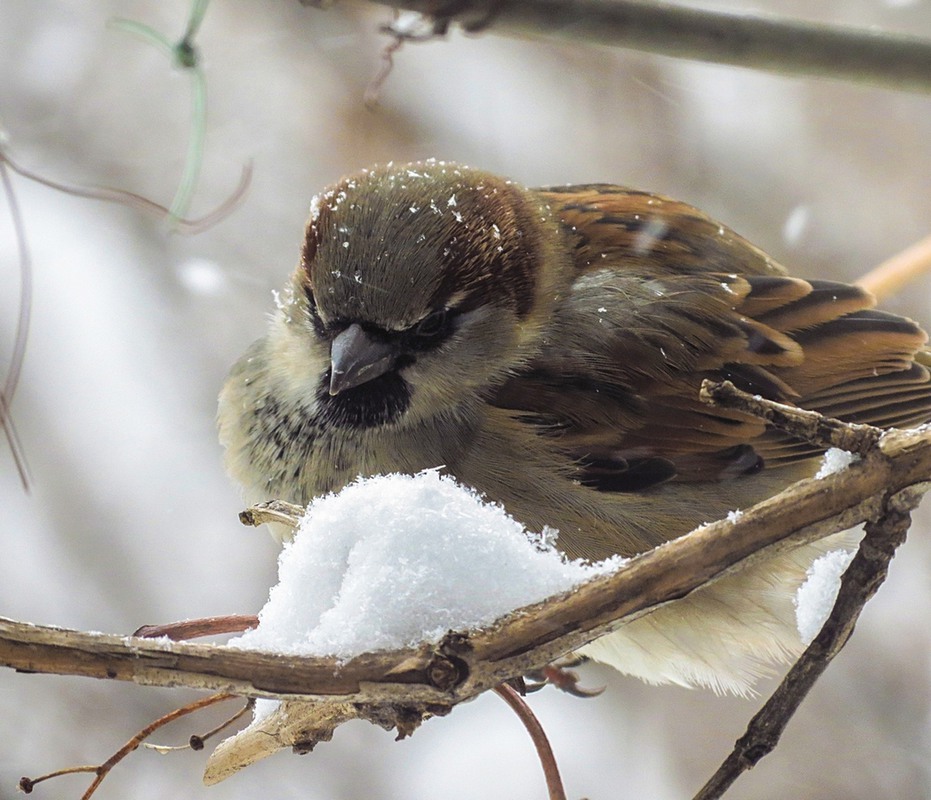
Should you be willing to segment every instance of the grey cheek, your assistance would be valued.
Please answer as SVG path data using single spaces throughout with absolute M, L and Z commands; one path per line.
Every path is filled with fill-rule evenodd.
M 460 324 L 444 350 L 449 371 L 470 375 L 470 383 L 481 379 L 481 375 L 490 375 L 498 371 L 504 361 L 509 361 L 514 354 L 518 327 L 516 320 L 511 312 L 497 308 L 483 307 L 462 315 Z

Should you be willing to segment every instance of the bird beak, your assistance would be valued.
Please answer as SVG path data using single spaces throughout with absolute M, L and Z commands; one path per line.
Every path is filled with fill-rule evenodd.
M 354 323 L 337 335 L 331 343 L 331 376 L 329 388 L 329 395 L 333 396 L 377 378 L 391 369 L 395 364 L 397 357 L 397 347 L 392 343 L 374 338 L 359 325 Z

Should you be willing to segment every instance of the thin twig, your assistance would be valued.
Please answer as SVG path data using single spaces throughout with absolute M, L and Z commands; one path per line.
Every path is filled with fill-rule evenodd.
M 481 25 L 494 32 L 522 36 L 535 35 L 617 46 L 675 57 L 726 64 L 790 75 L 831 78 L 866 83 L 899 90 L 931 92 L 931 42 L 910 36 L 842 26 L 831 26 L 753 14 L 733 14 L 679 6 L 653 0 L 440 0 L 373 0 L 379 3 L 431 15 L 441 23 L 456 21 L 469 31 Z
M 755 396 L 736 388 L 730 381 L 717 382 L 705 379 L 700 390 L 700 399 L 710 405 L 717 405 L 744 412 L 767 421 L 782 430 L 820 447 L 834 447 L 863 456 L 873 449 L 883 434 L 883 429 L 865 424 L 849 423 L 826 417 L 819 413 Z
M 917 504 L 919 497 L 909 489 L 887 501 L 885 513 L 876 521 L 867 523 L 865 536 L 852 562 L 844 574 L 834 607 L 822 630 L 791 669 L 772 696 L 750 722 L 746 732 L 736 743 L 734 748 L 712 777 L 695 796 L 694 800 L 715 800 L 723 795 L 741 773 L 750 769 L 775 748 L 786 726 L 814 684 L 846 643 L 866 602 L 873 596 L 887 576 L 889 564 L 897 549 L 905 540 L 910 521 L 910 510 Z
M 394 67 L 393 56 L 404 46 L 405 38 L 388 26 L 384 26 L 381 30 L 393 38 L 384 47 L 381 54 L 381 65 L 366 88 L 363 95 L 363 103 L 367 109 L 374 109 L 379 102 L 381 90 L 384 84 Z
M 121 761 L 140 746 L 144 740 L 157 730 L 182 717 L 223 701 L 233 698 L 235 696 L 225 693 L 217 693 L 173 710 L 144 727 L 109 758 L 98 767 L 96 777 L 80 800 L 88 800 L 110 771 Z
M 206 741 L 229 727 L 244 716 L 247 712 L 253 709 L 255 704 L 255 698 L 249 698 L 237 712 L 221 723 L 203 734 L 192 734 L 186 745 L 174 746 L 167 746 L 150 743 L 142 743 L 146 748 L 153 749 L 160 753 L 167 753 L 188 750 L 201 751 L 204 747 Z
M 410 13 L 403 20 L 398 9 L 394 8 L 391 22 L 379 26 L 379 32 L 388 35 L 391 39 L 382 50 L 380 68 L 365 90 L 363 98 L 364 105 L 371 110 L 378 104 L 381 89 L 394 67 L 394 56 L 406 42 L 423 42 L 442 36 L 428 18 L 418 14 Z
M 253 709 L 255 705 L 255 698 L 248 698 L 240 710 L 231 716 L 226 720 L 203 734 L 198 735 L 196 734 L 191 735 L 188 746 L 195 751 L 203 749 L 205 741 L 206 741 L 229 727 L 241 718 L 249 711 Z
M 565 792 L 553 751 L 543 728 L 530 707 L 517 691 L 507 684 L 498 685 L 494 690 L 509 706 L 517 715 L 530 735 L 541 763 L 547 787 L 549 800 L 567 800 Z
M 25 776 L 21 778 L 18 783 L 19 790 L 26 794 L 30 794 L 36 785 L 40 783 L 54 778 L 72 774 L 95 773 L 100 765 L 81 765 L 60 769 L 43 775 L 34 779 Z
M 114 18 L 107 23 L 109 27 L 128 32 L 165 53 L 176 67 L 190 74 L 192 88 L 191 97 L 192 103 L 191 130 L 183 172 L 169 211 L 169 219 L 174 222 L 183 217 L 186 213 L 201 170 L 206 133 L 207 89 L 206 77 L 200 63 L 199 52 L 193 41 L 204 19 L 209 0 L 193 0 L 184 34 L 177 42 L 173 43 L 163 34 L 148 26 L 133 20 Z
M 6 164 L 20 176 L 65 194 L 88 199 L 121 204 L 138 211 L 168 220 L 173 215 L 168 208 L 138 194 L 125 190 L 108 187 L 93 186 L 85 187 L 52 180 L 24 167 L 11 157 L 8 149 L 0 149 L 0 161 Z M 248 161 L 243 167 L 238 185 L 222 203 L 213 210 L 198 218 L 173 218 L 173 229 L 181 233 L 192 235 L 200 233 L 217 224 L 231 214 L 242 202 L 251 182 L 253 169 L 252 161 Z
M 131 738 L 105 761 L 97 766 L 79 766 L 51 772 L 34 779 L 25 777 L 20 780 L 19 787 L 25 793 L 30 793 L 37 783 L 68 774 L 93 772 L 96 776 L 80 800 L 89 800 L 101 783 L 116 765 L 143 744 L 144 740 L 157 730 L 182 717 L 231 698 L 235 696 L 227 693 L 218 693 L 191 703 L 166 714 L 144 727 Z

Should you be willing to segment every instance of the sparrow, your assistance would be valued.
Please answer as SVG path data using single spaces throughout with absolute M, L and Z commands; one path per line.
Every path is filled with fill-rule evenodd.
M 568 557 L 594 560 L 639 554 L 732 511 L 759 502 L 818 469 L 819 450 L 740 412 L 707 406 L 698 399 L 702 379 L 726 379 L 749 392 L 850 421 L 904 427 L 931 419 L 931 356 L 924 331 L 909 319 L 875 310 L 872 295 L 850 284 L 796 278 L 747 240 L 684 202 L 607 183 L 529 189 L 492 174 L 452 163 L 429 161 L 373 168 L 343 179 L 314 198 L 298 263 L 266 332 L 233 367 L 220 395 L 218 423 L 227 465 L 251 503 L 277 498 L 302 505 L 361 476 L 439 468 L 503 507 L 529 530 L 558 529 L 557 545 Z M 792 601 L 814 558 L 851 540 L 833 537 L 754 564 L 655 611 L 586 646 L 581 653 L 646 680 L 745 693 L 757 677 L 802 651 Z

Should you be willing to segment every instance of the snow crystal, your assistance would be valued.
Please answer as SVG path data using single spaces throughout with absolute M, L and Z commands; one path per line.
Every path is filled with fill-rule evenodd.
M 294 301 L 293 289 L 288 285 L 282 292 L 272 288 L 271 293 L 275 307 L 279 310 L 287 313 L 290 309 Z
M 279 579 L 259 617 L 259 626 L 230 642 L 231 646 L 305 655 L 329 655 L 344 659 L 366 651 L 406 647 L 425 641 L 437 641 L 451 629 L 462 630 L 486 625 L 515 609 L 565 591 L 597 575 L 616 570 L 624 561 L 617 558 L 596 564 L 568 561 L 552 547 L 553 531 L 532 535 L 497 505 L 484 502 L 478 494 L 433 470 L 414 476 L 391 475 L 359 480 L 336 494 L 316 499 L 309 507 L 293 541 L 285 546 L 279 558 Z
M 830 448 L 824 454 L 821 466 L 815 476 L 816 479 L 822 479 L 832 474 L 842 471 L 860 459 L 858 455 L 836 448 Z
M 841 577 L 855 555 L 855 551 L 834 550 L 816 559 L 808 569 L 806 581 L 799 587 L 795 600 L 797 629 L 803 642 L 807 645 L 815 638 L 832 610 L 840 585 Z
M 310 221 L 315 222 L 319 217 L 322 201 L 320 195 L 316 195 L 311 199 L 310 208 Z

